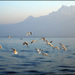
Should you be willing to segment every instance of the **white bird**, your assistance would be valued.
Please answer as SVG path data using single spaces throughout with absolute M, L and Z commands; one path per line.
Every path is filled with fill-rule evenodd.
M 59 51 L 59 47 L 58 46 L 54 46 L 56 47 L 53 47 L 53 49 L 57 48 Z
M 61 45 L 61 49 L 65 49 L 63 50 L 67 51 L 67 49 L 63 44 L 59 43 Z
M 48 46 L 49 44 L 52 48 L 54 46 L 49 42 L 46 40 Z
M 30 34 L 32 35 L 32 32 L 30 32 L 26 34 L 26 36 Z
M 23 45 L 27 44 L 25 45 L 29 46 L 28 42 L 24 42 Z
M 8 36 L 8 38 L 12 38 L 12 36 Z
M 1 48 L 2 48 L 1 44 L 0 47 Z
M 47 46 L 49 43 L 46 39 Z
M 14 52 L 14 54 L 17 54 L 18 52 L 17 53 L 16 49 L 12 48 Z
M 44 41 L 46 41 L 46 38 L 40 38 Z
M 43 50 L 36 48 L 36 51 L 39 53 L 41 53 Z
M 50 56 L 46 53 L 42 53 L 42 55 L 46 56 Z
M 32 40 L 31 43 L 33 43 L 34 41 L 38 41 L 36 40 Z

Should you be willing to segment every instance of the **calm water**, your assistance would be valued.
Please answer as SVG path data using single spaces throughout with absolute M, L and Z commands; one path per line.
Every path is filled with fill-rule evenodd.
M 49 41 L 54 41 L 51 43 L 55 46 L 56 46 L 60 47 L 59 42 L 65 45 L 69 45 L 69 47 L 67 47 L 67 51 L 66 52 L 63 48 L 62 50 L 60 49 L 61 50 L 54 49 L 51 47 L 47 45 L 46 44 L 44 41 L 39 38 L 23 38 L 22 40 L 19 38 L 0 38 L 0 44 L 2 45 L 2 49 L 0 49 L 0 74 L 11 74 L 9 73 L 14 74 L 75 74 L 75 38 L 45 38 Z M 45 53 L 48 53 L 49 56 L 43 56 L 43 55 L 36 52 L 35 48 L 39 48 L 43 49 L 44 54 Z M 18 54 L 14 54 L 12 49 L 10 48 L 15 48 L 18 52 Z M 29 46 L 28 48 L 25 44 L 23 47 L 23 42 L 25 42 L 26 40 L 29 44 Z M 33 42 L 35 43 L 30 44 L 31 41 L 35 39 L 36 40 L 38 40 L 38 42 Z

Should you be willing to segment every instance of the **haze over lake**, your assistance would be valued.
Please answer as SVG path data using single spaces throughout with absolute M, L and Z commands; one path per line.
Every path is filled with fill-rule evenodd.
M 74 33 L 75 31 L 75 20 L 74 22 L 75 16 L 75 6 L 66 6 L 62 5 L 61 8 L 60 8 L 56 11 L 44 16 L 37 17 L 29 16 L 28 18 L 21 22 L 13 24 L 1 24 L 0 27 L 0 36 L 9 36 L 7 35 L 16 36 L 25 36 L 26 33 L 30 31 L 33 32 L 33 36 L 44 36 L 59 37 L 75 37 Z

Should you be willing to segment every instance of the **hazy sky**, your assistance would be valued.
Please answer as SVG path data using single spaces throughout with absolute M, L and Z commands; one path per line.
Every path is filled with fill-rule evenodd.
M 37 17 L 45 15 L 47 15 L 53 11 L 57 11 L 62 5 L 71 6 L 71 5 L 75 5 L 75 1 L 0 1 L 0 24 L 6 24 L 15 23 L 25 20 L 27 17 L 33 15 L 31 16 Z

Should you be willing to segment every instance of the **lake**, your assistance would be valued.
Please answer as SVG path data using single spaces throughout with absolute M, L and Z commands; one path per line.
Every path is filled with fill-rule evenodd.
M 22 38 L 22 39 L 18 37 L 19 38 L 0 38 L 0 45 L 2 45 L 2 48 L 0 50 L 0 74 L 75 74 L 75 38 L 45 38 L 49 41 L 52 41 L 53 46 L 58 46 L 60 49 L 61 47 L 59 43 L 61 43 L 66 46 L 68 45 L 70 47 L 66 47 L 67 49 L 67 51 L 63 50 L 65 49 L 56 50 L 58 49 L 54 49 L 50 46 L 45 44 L 47 43 L 45 42 L 39 38 Z M 43 50 L 43 53 L 46 53 L 50 56 L 45 56 L 40 53 L 40 54 L 34 49 L 39 48 Z M 13 50 L 10 48 L 15 48 L 18 52 L 18 54 L 14 54 Z M 23 45 L 23 41 L 24 43 L 26 40 L 29 44 L 29 47 L 28 47 L 25 45 Z M 38 42 L 35 41 L 35 42 L 31 44 L 32 39 L 33 40 L 38 40 Z

